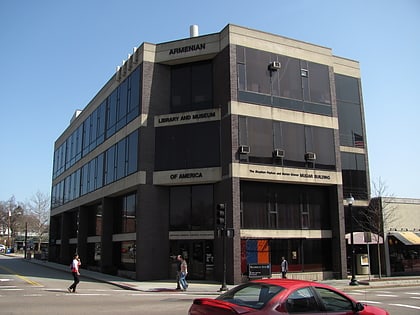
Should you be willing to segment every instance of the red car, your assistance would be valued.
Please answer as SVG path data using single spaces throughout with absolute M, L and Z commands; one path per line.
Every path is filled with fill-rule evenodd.
M 216 299 L 204 298 L 195 299 L 189 310 L 189 315 L 228 315 L 236 314 L 269 315 L 274 314 L 278 315 L 285 314 L 324 314 L 339 315 L 343 314 L 378 315 L 389 315 L 388 311 L 372 306 L 362 304 L 338 290 L 332 287 L 321 283 L 301 280 L 277 279 L 266 279 L 262 280 L 255 280 L 238 286 L 217 297 Z

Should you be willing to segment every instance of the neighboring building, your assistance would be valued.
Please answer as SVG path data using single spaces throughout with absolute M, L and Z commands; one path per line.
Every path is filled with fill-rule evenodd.
M 384 219 L 385 257 L 386 261 L 385 265 L 386 269 L 386 275 L 390 276 L 395 275 L 401 275 L 420 274 L 420 199 L 396 198 L 379 198 Z
M 189 279 L 221 280 L 223 273 L 223 243 L 216 230 L 216 205 L 225 204 L 227 227 L 235 232 L 227 241 L 227 281 L 234 284 L 243 280 L 249 264 L 271 264 L 272 273 L 279 273 L 282 255 L 289 261 L 290 277 L 317 279 L 347 277 L 345 229 L 345 198 L 352 194 L 356 200 L 352 208 L 367 207 L 369 197 L 368 161 L 359 65 L 356 61 L 334 56 L 331 49 L 234 25 L 228 25 L 219 33 L 193 37 L 160 44 L 143 43 L 117 71 L 80 114 L 74 116 L 69 126 L 55 143 L 54 154 L 49 260 L 67 264 L 76 250 L 82 258 L 86 267 L 108 273 L 129 275 L 139 280 L 174 278 L 173 256 L 182 252 L 189 262 Z

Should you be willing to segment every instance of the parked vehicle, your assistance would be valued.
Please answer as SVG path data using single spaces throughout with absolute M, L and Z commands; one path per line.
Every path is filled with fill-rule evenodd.
M 321 283 L 309 281 L 285 279 L 265 279 L 263 280 L 255 280 L 238 286 L 217 297 L 216 299 L 204 298 L 195 299 L 189 310 L 189 315 L 216 315 L 239 314 L 266 315 L 277 314 L 275 315 L 300 313 L 311 314 L 320 314 L 333 313 L 334 315 L 347 314 L 374 315 L 390 315 L 386 310 L 373 306 L 363 304 L 355 300 L 349 296 L 335 288 Z
M 3 253 L 7 250 L 6 249 L 5 245 L 1 244 L 0 245 L 0 252 Z

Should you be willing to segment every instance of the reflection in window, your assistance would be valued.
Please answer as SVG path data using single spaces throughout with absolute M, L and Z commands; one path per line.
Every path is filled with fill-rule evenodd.
M 132 233 L 136 232 L 136 194 L 131 194 L 122 198 L 122 217 L 121 232 L 124 233 Z
M 366 200 L 368 196 L 367 176 L 366 169 L 366 159 L 365 155 L 361 154 L 349 153 L 345 152 L 341 152 L 342 167 L 343 187 L 343 195 L 346 196 L 353 195 L 354 199 L 359 199 Z
M 273 297 L 285 289 L 280 286 L 275 285 L 255 284 L 245 284 L 247 285 L 242 285 L 235 288 L 217 298 L 217 299 L 230 302 L 234 304 L 248 307 L 256 309 L 262 309 Z
M 325 307 L 327 312 L 334 312 L 349 311 L 353 312 L 353 306 L 352 301 L 341 295 L 336 292 L 323 288 L 315 287 L 316 290 L 320 296 Z
M 292 293 L 288 298 L 286 303 L 286 307 L 289 313 L 300 313 L 319 312 L 321 311 L 312 292 L 310 288 L 302 288 L 304 289 L 299 289 Z
M 100 154 L 68 176 L 64 180 L 53 186 L 52 191 L 52 209 L 65 203 L 102 187 L 137 171 L 138 159 L 138 129 L 127 137 L 123 139 L 103 153 Z
M 141 89 L 140 84 L 140 71 L 141 64 L 137 69 L 132 72 L 129 77 L 120 84 L 81 124 L 66 140 L 61 146 L 56 149 L 54 153 L 53 172 L 53 178 L 55 178 L 71 167 L 84 156 L 85 156 L 105 141 L 105 134 L 107 139 L 139 115 Z
M 126 270 L 135 271 L 136 269 L 136 242 L 134 241 L 123 241 L 125 242 L 120 242 L 116 245 L 121 248 L 120 249 L 120 260 L 119 269 Z
M 359 79 L 342 75 L 335 74 L 335 79 L 337 103 L 340 137 L 340 145 L 353 147 L 364 148 L 365 144 L 363 129 L 362 112 L 360 97 Z

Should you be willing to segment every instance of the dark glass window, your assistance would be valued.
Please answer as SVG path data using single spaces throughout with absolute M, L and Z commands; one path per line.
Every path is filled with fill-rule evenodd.
M 81 172 L 81 195 L 87 194 L 88 193 L 88 189 L 89 171 L 89 164 L 86 164 L 82 167 Z
M 155 155 L 155 170 L 161 170 L 181 169 L 207 167 L 214 167 L 220 165 L 220 153 L 219 122 L 207 122 L 205 123 L 180 125 L 174 126 L 156 128 Z
M 88 163 L 89 167 L 88 184 L 88 192 L 91 192 L 95 190 L 95 186 L 96 170 L 96 158 L 94 158 Z
M 340 137 L 340 144 L 344 146 L 349 146 L 363 148 L 365 147 L 364 135 L 363 130 L 362 111 L 360 99 L 359 79 L 342 75 L 335 75 L 335 79 L 339 125 Z
M 204 63 L 185 64 L 180 66 L 176 66 L 171 69 L 171 104 L 172 112 L 179 112 L 203 109 L 212 107 L 213 97 L 213 86 L 212 65 L 209 61 Z
M 335 169 L 334 133 L 332 129 L 282 122 L 274 122 L 270 120 L 250 117 L 239 117 L 239 137 L 240 145 L 250 145 L 249 162 L 261 164 L 277 164 L 281 162 L 283 166 L 302 167 L 313 167 L 321 169 Z M 316 154 L 316 160 L 314 164 L 309 165 L 305 159 L 305 153 L 312 152 Z M 284 150 L 285 154 L 284 158 L 280 161 L 273 158 L 272 154 L 275 149 Z
M 128 122 L 129 122 L 133 119 L 139 115 L 140 103 L 141 90 L 140 81 L 140 69 L 138 68 L 129 76 L 128 97 L 127 123 Z
M 277 90 L 279 91 L 276 95 L 287 98 L 292 99 L 302 99 L 302 86 L 300 72 L 300 67 L 299 60 L 294 58 L 283 56 L 278 56 L 278 58 L 281 63 L 281 68 L 276 75 L 273 76 L 273 83 L 276 79 L 279 83 Z M 276 89 L 273 90 L 276 91 Z
M 116 146 L 116 180 L 120 179 L 125 176 L 126 166 L 126 143 L 125 139 L 123 140 L 118 142 Z
M 246 80 L 247 84 L 246 86 L 248 91 L 265 94 L 270 94 L 270 73 L 268 70 L 268 66 L 271 61 L 270 54 L 266 52 L 254 49 L 246 49 Z
M 107 99 L 102 102 L 94 112 L 88 117 L 81 124 L 54 153 L 53 170 L 53 178 L 55 178 L 72 166 L 84 156 L 93 150 L 105 140 L 105 133 L 107 138 L 112 135 L 132 120 L 139 115 L 141 90 L 140 83 L 140 67 L 133 71 L 126 80 L 109 95 Z M 95 183 L 93 187 L 100 185 Z
M 107 103 L 107 122 L 106 126 L 107 126 L 106 138 L 108 138 L 116 132 L 117 111 L 118 91 L 118 89 L 115 89 L 108 98 Z
M 103 186 L 104 170 L 104 154 L 100 154 L 96 159 L 95 179 L 94 188 L 94 189 L 98 189 L 102 187 Z
M 350 313 L 354 312 L 354 305 L 352 301 L 337 292 L 324 288 L 315 287 L 315 289 L 322 300 L 325 307 L 326 313 L 336 313 L 334 312 L 342 313 L 340 312 Z M 333 301 L 333 303 L 330 302 Z
M 251 229 L 330 229 L 329 208 L 328 202 L 329 198 L 328 189 L 324 187 L 278 184 L 273 184 L 250 182 L 241 182 L 241 204 L 242 218 L 241 227 Z
M 248 126 L 247 124 L 248 132 L 248 142 L 250 146 L 251 151 L 250 156 L 254 157 L 253 162 L 257 162 L 256 160 L 258 159 L 260 163 L 272 163 L 273 141 L 273 136 L 272 125 L 269 120 L 260 119 L 248 118 Z
M 190 230 L 191 206 L 191 190 L 190 186 L 183 186 L 181 187 L 171 187 L 170 192 L 170 230 Z
M 246 257 L 242 265 L 242 272 L 245 272 L 247 264 L 256 262 L 260 254 L 269 256 L 272 272 L 281 272 L 281 267 L 282 257 L 284 256 L 288 262 L 290 272 L 312 272 L 332 270 L 332 244 L 331 239 L 326 238 L 322 239 L 297 239 L 288 238 L 286 239 L 272 239 L 268 240 L 262 239 L 257 240 L 253 239 L 242 240 L 242 257 Z M 266 246 L 259 246 L 263 244 Z
M 175 231 L 178 230 L 211 230 L 214 228 L 213 221 L 214 214 L 213 205 L 213 185 L 197 185 L 195 186 L 191 186 L 171 187 L 170 192 L 170 229 Z
M 238 97 L 242 101 L 254 103 L 324 115 L 332 115 L 331 102 L 331 94 L 329 74 L 330 71 L 327 65 L 319 64 L 250 48 L 237 47 Z M 274 69 L 269 66 L 273 62 L 279 62 L 281 66 Z
M 117 111 L 117 124 L 116 129 L 118 130 L 122 128 L 122 127 L 126 125 L 127 111 L 127 106 L 128 104 L 127 99 L 128 79 L 125 79 L 118 88 L 118 92 Z
M 367 174 L 366 169 L 366 160 L 365 155 L 361 154 L 349 153 L 345 152 L 341 152 L 342 169 L 343 183 L 343 192 L 344 196 L 348 196 L 351 194 L 355 199 L 359 199 L 366 200 L 368 197 Z
M 115 179 L 115 172 L 116 174 L 115 167 L 115 146 L 111 146 L 105 153 L 105 184 L 107 184 L 112 183 Z
M 135 193 L 126 196 L 122 198 L 122 219 L 121 232 L 124 233 L 131 233 L 136 232 L 136 195 Z
M 302 313 L 321 313 L 321 308 L 318 306 L 317 301 L 311 289 L 309 287 L 296 290 L 290 294 L 286 302 L 286 308 L 288 313 L 292 314 L 297 313 L 301 314 Z
M 308 62 L 308 73 L 310 81 L 309 92 L 310 90 L 310 101 L 313 102 L 318 103 L 331 104 L 330 82 L 329 77 L 329 70 L 327 66 L 315 63 Z
M 137 171 L 138 169 L 137 165 L 138 163 L 138 131 L 134 132 L 128 136 L 127 141 L 127 153 L 126 151 L 127 159 L 127 175 L 131 174 Z

